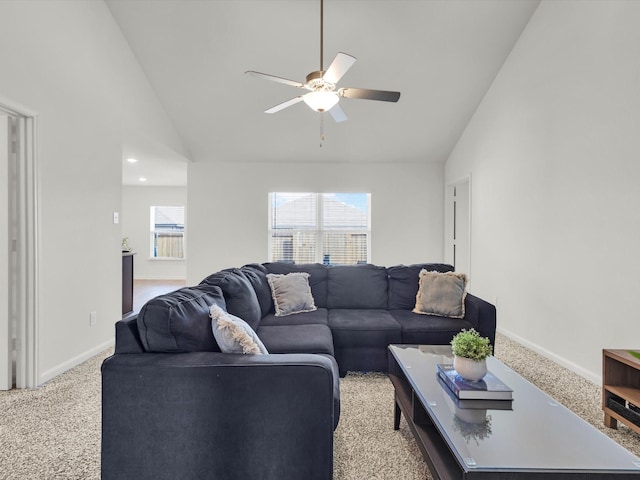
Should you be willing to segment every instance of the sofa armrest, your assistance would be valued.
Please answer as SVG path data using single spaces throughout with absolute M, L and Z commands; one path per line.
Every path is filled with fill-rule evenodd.
M 211 352 L 195 352 L 178 354 L 116 354 L 105 360 L 102 366 L 102 479 L 197 479 L 208 478 L 241 479 L 331 479 L 333 469 L 333 434 L 337 413 L 334 395 L 337 390 L 338 375 L 334 360 L 320 355 L 300 354 L 272 355 L 234 355 Z
M 143 353 L 144 349 L 139 334 L 137 324 L 137 314 L 124 320 L 117 321 L 115 325 L 115 353 Z
M 495 306 L 471 294 L 467 294 L 465 300 L 465 320 L 467 320 L 474 324 L 476 330 L 484 337 L 488 337 L 492 345 L 495 345 L 496 325 L 496 310 Z

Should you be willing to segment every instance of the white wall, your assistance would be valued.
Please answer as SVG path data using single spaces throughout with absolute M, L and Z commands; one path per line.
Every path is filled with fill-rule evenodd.
M 601 348 L 639 348 L 640 328 L 636 313 L 640 287 L 638 241 L 640 234 L 640 162 L 637 156 L 640 149 L 640 2 L 616 1 L 553 1 L 542 1 L 446 164 L 445 177 L 446 183 L 472 172 L 472 265 L 474 287 L 479 295 L 498 304 L 498 328 L 597 382 L 601 373 Z
M 186 260 L 162 260 L 150 258 L 150 206 L 187 206 L 187 187 L 146 187 L 124 186 L 122 192 L 123 196 L 122 209 L 122 237 L 128 237 L 129 246 L 137 253 L 134 257 L 134 279 L 186 279 Z M 189 232 L 188 225 L 185 225 L 186 235 L 185 253 L 188 257 L 188 244 Z
M 442 262 L 443 214 L 443 166 L 439 164 L 424 164 L 408 162 L 386 163 L 309 163 L 301 161 L 297 163 L 255 163 L 245 162 L 223 163 L 189 163 L 188 184 L 188 284 L 198 283 L 207 275 L 223 268 L 268 261 L 268 193 L 272 191 L 310 192 L 372 192 L 372 262 L 381 265 L 405 264 L 429 261 Z
M 185 150 L 103 1 L 24 1 L 0 1 L 0 102 L 26 106 L 37 115 L 37 152 L 39 191 L 39 271 L 39 311 L 36 382 L 41 383 L 112 344 L 114 337 L 114 322 L 121 317 L 121 225 L 112 223 L 112 213 L 121 209 L 121 172 L 123 131 L 139 131 L 183 154 Z M 97 325 L 89 327 L 90 311 L 97 311 Z

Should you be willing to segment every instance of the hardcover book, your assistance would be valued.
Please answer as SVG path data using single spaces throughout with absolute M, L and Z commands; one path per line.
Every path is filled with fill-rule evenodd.
M 470 382 L 463 379 L 455 370 L 452 364 L 437 364 L 437 374 L 458 398 L 462 400 L 512 400 L 512 390 L 493 374 L 489 371 L 482 380 L 475 382 Z
M 513 400 L 504 400 L 468 399 L 466 400 L 458 398 L 455 394 L 438 374 L 437 380 L 443 391 L 443 393 L 449 401 L 453 404 L 455 408 L 465 410 L 474 410 L 478 409 L 487 410 L 513 410 Z

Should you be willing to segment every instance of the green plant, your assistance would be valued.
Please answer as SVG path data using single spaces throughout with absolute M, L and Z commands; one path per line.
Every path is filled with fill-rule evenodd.
M 640 352 L 631 350 L 628 350 L 628 353 L 635 357 L 635 358 L 640 359 Z
M 469 330 L 464 329 L 454 336 L 451 342 L 453 354 L 460 357 L 464 357 L 476 361 L 482 361 L 492 354 L 493 350 L 489 340 L 487 337 L 481 337 L 479 333 L 473 328 Z

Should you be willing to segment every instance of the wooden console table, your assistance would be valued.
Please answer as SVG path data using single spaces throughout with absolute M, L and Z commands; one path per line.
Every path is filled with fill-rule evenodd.
M 133 309 L 133 290 L 134 286 L 133 277 L 134 262 L 133 262 L 135 253 L 131 252 L 122 252 L 122 316 L 134 310 Z
M 636 432 L 640 434 L 640 360 L 629 353 L 629 350 L 622 350 L 604 349 L 603 354 L 602 387 L 603 393 L 602 408 L 604 412 L 604 424 L 611 428 L 617 428 L 617 422 L 620 421 Z

